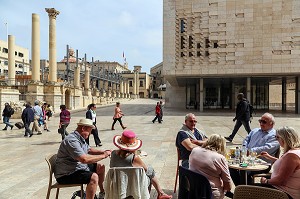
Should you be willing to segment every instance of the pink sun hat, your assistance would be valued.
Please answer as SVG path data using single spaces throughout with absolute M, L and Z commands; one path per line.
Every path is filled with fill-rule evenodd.
M 136 135 L 133 131 L 129 130 L 124 130 L 126 131 L 123 131 L 122 135 L 118 135 L 114 136 L 113 141 L 114 145 L 122 150 L 129 151 L 131 152 L 136 150 L 140 148 L 142 145 L 142 141 L 138 139 L 137 139 Z

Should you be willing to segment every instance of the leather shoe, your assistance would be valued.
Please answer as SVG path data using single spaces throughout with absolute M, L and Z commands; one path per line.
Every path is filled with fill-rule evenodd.
M 228 137 L 224 137 L 227 141 L 232 142 L 232 138 Z
M 29 137 L 32 137 L 33 135 L 34 134 L 30 134 Z
M 98 146 L 101 147 L 103 145 L 100 143 L 95 145 L 97 146 L 96 147 L 98 147 Z
M 7 130 L 7 128 L 3 128 L 5 129 L 1 129 L 3 130 Z

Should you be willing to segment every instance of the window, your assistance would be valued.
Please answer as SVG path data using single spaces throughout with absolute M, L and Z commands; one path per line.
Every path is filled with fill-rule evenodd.
M 193 38 L 192 36 L 189 36 L 189 49 L 193 48 L 193 43 L 194 45 Z
M 15 52 L 15 56 L 19 55 L 18 54 L 16 50 Z
M 209 39 L 207 38 L 205 38 L 205 48 L 209 48 Z
M 8 61 L 4 61 L 4 65 L 8 65 Z
M 184 49 L 185 47 L 185 40 L 184 36 L 181 36 L 181 49 Z
M 19 68 L 23 68 L 23 65 L 21 64 L 18 65 Z
M 219 46 L 216 40 L 213 44 L 214 48 L 218 48 Z
M 139 87 L 143 87 L 143 81 L 140 81 L 140 83 Z
M 180 21 L 180 31 L 181 33 L 185 32 L 185 26 L 186 24 L 182 18 Z
M 24 57 L 23 53 L 19 52 L 18 55 L 20 57 Z
M 189 57 L 192 57 L 193 55 L 193 53 L 191 52 L 189 52 Z
M 197 57 L 200 57 L 201 56 L 201 52 L 199 51 L 197 51 Z
M 199 43 L 197 43 L 197 49 L 201 48 L 201 44 Z
M 8 49 L 7 48 L 3 48 L 2 51 L 4 53 L 8 53 Z
M 133 87 L 133 82 L 131 81 L 129 81 L 129 87 Z
M 15 67 L 18 67 L 18 64 L 15 64 Z

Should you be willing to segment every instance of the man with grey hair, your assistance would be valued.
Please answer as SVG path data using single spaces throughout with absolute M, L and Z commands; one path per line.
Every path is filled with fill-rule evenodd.
M 243 93 L 239 93 L 237 96 L 238 101 L 236 108 L 236 115 L 233 120 L 234 122 L 236 121 L 234 128 L 230 136 L 224 138 L 228 141 L 231 142 L 232 142 L 233 139 L 241 126 L 243 125 L 248 134 L 251 130 L 249 123 L 250 123 L 250 109 L 248 100 L 244 98 L 244 94 Z
M 260 128 L 256 128 L 251 131 L 248 135 L 243 142 L 243 147 L 244 145 L 247 149 L 259 154 L 263 151 L 264 151 L 268 152 L 271 156 L 275 156 L 276 153 L 279 149 L 279 144 L 275 137 L 276 133 L 276 131 L 273 127 L 275 124 L 275 120 L 273 115 L 269 113 L 264 113 L 258 121 L 260 125 Z M 245 183 L 245 179 L 243 179 L 245 175 L 246 174 L 242 173 L 246 171 L 239 171 L 234 169 L 230 169 L 230 173 L 233 181 L 236 186 Z M 270 169 L 269 167 L 267 170 L 256 172 L 248 172 L 247 183 L 250 184 L 252 183 L 252 176 L 257 173 L 267 173 Z M 260 158 L 270 163 L 272 163 L 271 161 L 263 158 Z
M 105 195 L 103 184 L 104 179 L 105 175 L 105 165 L 101 164 L 100 160 L 104 159 L 110 156 L 111 152 L 110 150 L 101 150 L 92 148 L 84 141 L 90 136 L 91 132 L 95 127 L 91 119 L 81 119 L 77 124 L 76 130 L 70 134 L 62 141 L 58 150 L 54 173 L 56 179 L 58 183 L 63 184 L 87 184 L 86 189 L 86 199 L 94 199 L 97 189 L 99 185 L 100 191 L 98 199 L 103 199 Z
M 32 108 L 34 113 L 34 120 L 32 130 L 32 134 L 35 131 L 39 132 L 37 134 L 37 135 L 41 135 L 41 133 L 42 135 L 41 130 L 39 126 L 39 119 L 43 117 L 43 113 L 42 109 L 39 105 L 39 101 L 37 100 L 35 100 L 34 105 L 36 105 Z
M 200 146 L 207 140 L 207 136 L 202 132 L 198 129 L 195 126 L 197 122 L 196 117 L 193 113 L 188 113 L 185 117 L 185 122 L 179 131 L 176 138 L 176 146 L 180 152 L 180 156 L 182 160 L 182 166 L 186 168 L 189 168 L 189 156 L 193 148 Z

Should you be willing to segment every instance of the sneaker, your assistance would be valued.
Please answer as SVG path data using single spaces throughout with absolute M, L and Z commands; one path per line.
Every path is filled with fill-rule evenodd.
M 104 199 L 105 195 L 105 192 L 99 192 L 98 199 Z
M 232 142 L 233 139 L 230 137 L 224 137 L 228 142 Z
M 3 130 L 7 130 L 7 128 L 3 128 L 5 129 L 1 129 Z

